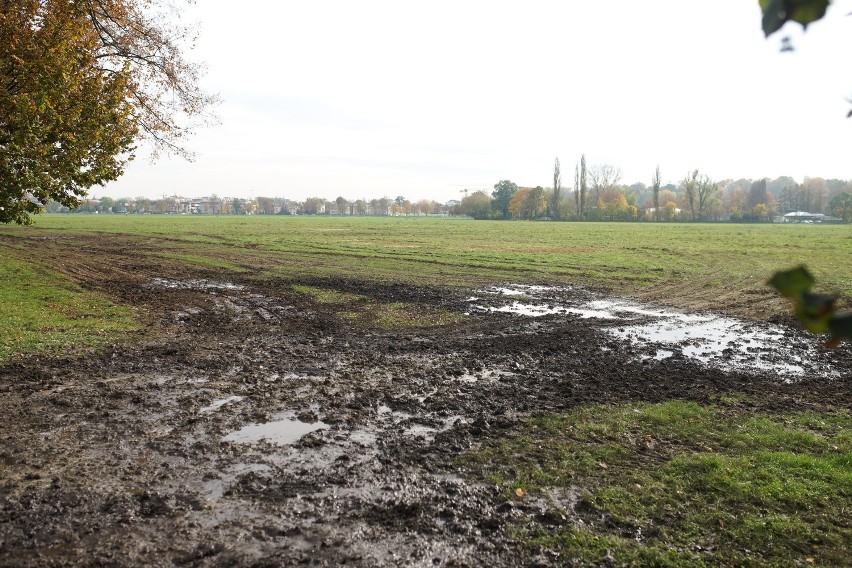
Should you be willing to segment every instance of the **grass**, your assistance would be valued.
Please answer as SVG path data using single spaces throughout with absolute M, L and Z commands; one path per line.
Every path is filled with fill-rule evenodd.
M 84 291 L 58 274 L 30 260 L 25 261 L 15 256 L 8 250 L 0 250 L 0 322 L 0 364 L 17 355 L 37 353 L 60 353 L 64 351 L 98 347 L 115 341 L 138 327 L 131 308 L 114 305 L 102 295 Z
M 373 326 L 386 330 L 396 330 L 410 328 L 440 326 L 458 322 L 463 318 L 460 314 L 429 306 L 420 306 L 405 302 L 375 302 L 364 296 L 314 286 L 300 285 L 293 285 L 292 290 L 309 297 L 315 302 L 335 308 L 339 318 L 365 326 Z
M 169 253 L 263 270 L 273 276 L 333 276 L 343 274 L 363 280 L 470 286 L 486 281 L 505 281 L 602 284 L 624 291 L 647 289 L 685 282 L 712 298 L 733 288 L 761 287 L 773 271 L 806 262 L 825 291 L 852 296 L 852 230 L 849 226 L 781 225 L 493 222 L 429 218 L 263 217 L 113 216 L 55 215 L 40 217 L 35 228 L 1 227 L 4 234 L 120 234 L 170 248 Z
M 852 532 L 852 414 L 842 411 L 823 413 L 752 414 L 721 401 L 713 407 L 672 400 L 666 403 L 590 406 L 569 414 L 549 416 L 529 421 L 519 434 L 463 456 L 459 461 L 480 476 L 503 487 L 506 500 L 546 495 L 547 488 L 584 488 L 576 508 L 584 522 L 565 522 L 548 529 L 518 529 L 518 536 L 532 547 L 543 546 L 590 565 L 611 559 L 617 564 L 686 566 L 733 565 L 847 565 Z
M 160 252 L 155 254 L 162 258 L 179 261 L 186 264 L 238 273 L 246 272 L 245 268 L 222 259 L 175 253 Z
M 355 294 L 339 292 L 334 290 L 312 286 L 302 285 L 295 285 L 291 288 L 300 294 L 307 295 L 315 301 L 322 304 L 345 304 L 363 301 L 367 298 Z

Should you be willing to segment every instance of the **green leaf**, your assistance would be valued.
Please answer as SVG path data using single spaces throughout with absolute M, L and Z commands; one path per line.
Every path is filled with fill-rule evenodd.
M 796 315 L 807 330 L 817 334 L 829 332 L 829 325 L 835 311 L 834 305 L 836 298 L 832 296 L 814 294 L 806 292 L 802 294 L 796 306 Z
M 806 29 L 807 25 L 824 17 L 831 0 L 800 0 L 787 3 L 793 5 L 791 9 L 788 9 L 789 20 L 790 19 L 799 23 Z
M 852 341 L 852 313 L 851 313 L 833 318 L 829 323 L 829 331 L 834 338 L 843 339 Z
M 780 271 L 774 274 L 768 283 L 786 297 L 795 299 L 801 297 L 815 282 L 814 278 L 803 265 L 798 267 L 787 271 Z
M 782 27 L 786 20 L 786 12 L 783 5 L 785 4 L 784 0 L 759 0 L 760 6 L 763 12 L 762 25 L 764 32 L 767 37 Z
M 763 13 L 762 24 L 764 32 L 767 37 L 781 28 L 786 22 L 791 20 L 800 23 L 805 29 L 811 23 L 824 17 L 831 0 L 758 0 Z

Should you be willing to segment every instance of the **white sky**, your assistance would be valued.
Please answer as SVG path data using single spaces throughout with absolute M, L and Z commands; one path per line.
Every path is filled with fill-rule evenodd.
M 665 182 L 676 182 L 695 167 L 715 178 L 802 176 L 851 179 L 850 143 L 852 119 L 845 119 L 852 90 L 852 1 L 836 0 L 825 20 L 812 25 L 804 35 L 792 24 L 767 40 L 762 36 L 758 0 L 713 0 L 479 1 L 320 1 L 202 0 L 187 13 L 187 20 L 200 22 L 201 38 L 191 58 L 207 62 L 205 88 L 222 96 L 221 125 L 200 131 L 189 143 L 200 156 L 192 164 L 176 158 L 149 163 L 143 150 L 121 180 L 89 192 L 97 196 L 277 196 L 300 200 L 310 196 L 360 198 L 403 195 L 410 199 L 459 199 L 461 188 L 490 188 L 502 178 L 527 186 L 551 185 L 554 157 L 561 158 L 564 186 L 572 185 L 574 165 L 585 152 L 588 164 L 608 163 L 623 169 L 623 183 L 648 182 L 658 162 Z M 778 52 L 785 31 L 794 39 L 795 53 Z

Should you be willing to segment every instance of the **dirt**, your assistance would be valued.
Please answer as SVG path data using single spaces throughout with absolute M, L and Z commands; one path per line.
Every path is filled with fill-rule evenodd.
M 33 243 L 41 255 L 82 285 L 139 308 L 148 323 L 137 339 L 95 353 L 20 358 L 0 369 L 0 566 L 124 565 L 252 566 L 311 565 L 405 566 L 562 565 L 565 559 L 526 546 L 512 537 L 515 523 L 551 523 L 559 500 L 519 499 L 507 502 L 498 489 L 468 474 L 457 459 L 464 451 L 517 430 L 526 418 L 597 402 L 687 400 L 708 403 L 725 394 L 745 394 L 757 410 L 775 411 L 851 407 L 852 358 L 848 348 L 815 354 L 830 376 L 809 372 L 791 379 L 765 369 L 727 369 L 692 358 L 676 345 L 665 359 L 655 358 L 656 348 L 630 342 L 612 331 L 625 323 L 561 313 L 530 317 L 488 310 L 505 303 L 500 294 L 469 290 L 366 284 L 345 279 L 256 281 L 251 275 L 192 270 L 145 254 L 144 246 L 130 247 L 106 238 Z M 387 330 L 339 317 L 340 306 L 317 303 L 291 289 L 296 283 L 355 293 L 380 302 L 408 302 L 467 314 L 460 322 L 442 327 Z M 560 301 L 588 301 L 588 291 L 564 289 Z

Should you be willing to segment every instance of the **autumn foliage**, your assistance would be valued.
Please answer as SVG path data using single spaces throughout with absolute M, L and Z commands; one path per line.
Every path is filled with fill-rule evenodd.
M 151 140 L 155 149 L 187 154 L 180 141 L 191 129 L 190 117 L 204 117 L 214 100 L 197 89 L 198 68 L 181 57 L 182 31 L 157 14 L 155 3 L 145 0 L 21 0 L 0 2 L 0 222 L 26 224 L 51 200 L 73 208 L 90 187 L 118 178 L 133 155 L 134 145 L 142 136 Z

